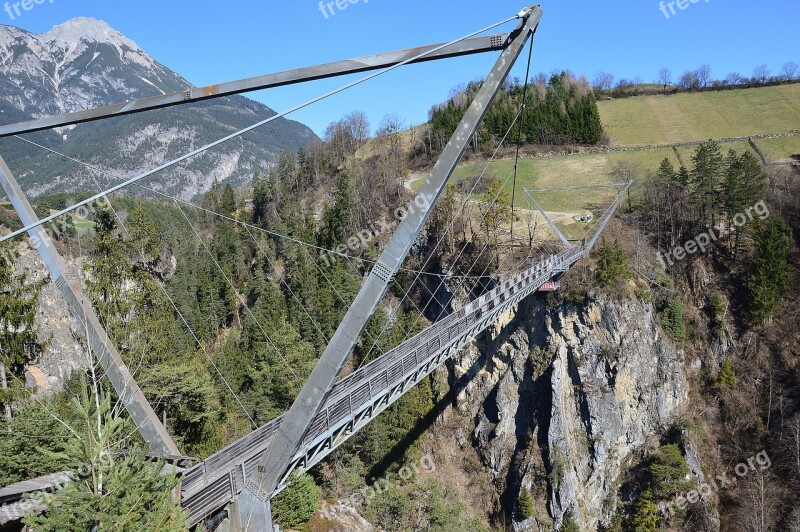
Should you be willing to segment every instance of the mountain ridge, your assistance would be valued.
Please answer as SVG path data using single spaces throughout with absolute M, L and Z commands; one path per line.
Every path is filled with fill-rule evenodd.
M 10 123 L 91 108 L 186 89 L 192 86 L 185 78 L 157 61 L 130 39 L 102 20 L 80 17 L 55 26 L 48 32 L 37 34 L 12 26 L 0 25 L 0 115 L 0 123 Z M 115 184 L 117 177 L 130 177 L 276 114 L 270 107 L 244 97 L 235 96 L 186 105 L 179 109 L 163 109 L 32 134 L 26 137 L 56 151 L 108 171 L 96 172 L 67 161 L 13 138 L 0 140 L 0 152 L 7 160 L 27 192 L 33 195 L 61 191 L 96 190 L 98 181 L 101 185 Z M 299 123 L 281 118 L 238 139 L 219 147 L 155 177 L 149 186 L 188 199 L 208 189 L 215 180 L 239 185 L 248 182 L 256 172 L 267 172 L 283 150 L 293 151 L 319 139 L 308 127 Z

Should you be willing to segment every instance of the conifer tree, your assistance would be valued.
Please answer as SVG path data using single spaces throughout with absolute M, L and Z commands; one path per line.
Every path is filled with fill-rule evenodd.
M 729 358 L 726 357 L 723 361 L 717 380 L 718 385 L 725 388 L 732 389 L 736 385 L 737 379 L 736 375 Z
M 692 159 L 694 166 L 691 176 L 692 191 L 695 195 L 700 209 L 700 225 L 704 227 L 715 223 L 720 202 L 720 191 L 724 170 L 724 161 L 719 144 L 712 140 L 698 147 Z
M 688 187 L 690 183 L 691 177 L 689 170 L 682 164 L 675 177 L 676 182 L 684 188 Z
M 669 158 L 664 158 L 661 163 L 657 174 L 660 179 L 662 183 L 670 183 L 674 181 L 676 176 L 676 172 L 674 167 Z
M 302 525 L 306 524 L 319 507 L 320 503 L 321 490 L 315 483 L 313 478 L 307 474 L 295 475 L 290 478 L 287 488 L 273 499 L 271 508 L 275 518 L 282 528 L 291 529 L 299 529 Z
M 64 488 L 43 498 L 46 509 L 42 514 L 29 514 L 23 522 L 37 531 L 58 532 L 66 530 L 116 530 L 121 531 L 176 532 L 186 530 L 185 515 L 171 493 L 178 481 L 174 474 L 163 472 L 164 464 L 146 462 L 142 447 L 126 448 L 130 443 L 131 424 L 121 414 L 120 407 L 112 402 L 112 395 L 93 378 L 89 383 L 84 380 L 77 395 L 69 401 L 76 419 L 72 422 L 61 419 L 51 420 L 66 426 L 70 434 L 63 450 L 55 452 L 42 448 L 42 452 L 66 464 L 81 464 L 71 475 L 72 479 Z
M 792 269 L 789 259 L 789 254 L 793 246 L 793 238 L 790 226 L 781 218 L 771 218 L 757 236 L 758 246 L 757 254 L 752 267 L 752 273 L 748 284 L 750 309 L 753 320 L 757 323 L 763 323 L 769 320 L 773 315 L 781 298 L 786 294 L 790 286 L 789 282 Z
M 725 162 L 725 179 L 723 187 L 723 202 L 724 212 L 727 218 L 730 235 L 734 220 L 735 214 L 744 212 L 746 205 L 746 192 L 744 184 L 743 171 L 740 158 L 734 150 L 730 150 Z M 736 235 L 737 249 L 741 230 L 737 228 Z
M 667 333 L 676 343 L 679 348 L 683 348 L 685 339 L 685 328 L 681 298 L 676 296 L 669 301 L 664 313 L 663 322 L 664 329 Z
M 118 342 L 122 339 L 121 330 L 130 313 L 130 305 L 124 292 L 126 283 L 131 277 L 131 265 L 126 255 L 126 246 L 119 232 L 116 218 L 110 209 L 101 206 L 97 211 L 95 225 L 94 248 L 85 267 L 87 273 L 86 290 L 98 312 L 98 317 L 108 332 L 111 338 Z
M 649 466 L 649 471 L 652 496 L 657 500 L 664 500 L 689 490 L 693 487 L 692 483 L 685 480 L 690 471 L 688 466 L 679 446 L 674 444 L 661 446 L 658 454 Z
M 219 201 L 218 212 L 225 216 L 232 217 L 235 215 L 237 208 L 235 194 L 230 184 L 226 184 L 223 188 Z
M 631 276 L 627 266 L 627 256 L 617 239 L 612 246 L 602 237 L 600 245 L 594 253 L 597 263 L 596 276 L 601 286 L 606 287 L 614 286 L 623 280 Z
M 658 508 L 654 501 L 650 492 L 646 491 L 640 497 L 635 506 L 631 519 L 631 528 L 632 532 L 657 532 L 660 519 Z
M 356 203 L 349 176 L 345 173 L 341 173 L 335 178 L 334 189 L 334 200 L 332 206 L 327 206 L 323 218 L 324 225 L 322 243 L 325 248 L 332 249 L 346 241 L 350 236 L 347 232 L 351 229 Z
M 530 490 L 524 488 L 520 493 L 518 500 L 518 505 L 520 517 L 524 520 L 528 519 L 532 516 L 533 512 L 533 499 L 531 495 Z
M 757 157 L 751 151 L 744 151 L 739 158 L 739 165 L 742 177 L 743 201 L 744 205 L 748 207 L 754 205 L 765 198 L 768 186 L 768 180 L 763 167 Z

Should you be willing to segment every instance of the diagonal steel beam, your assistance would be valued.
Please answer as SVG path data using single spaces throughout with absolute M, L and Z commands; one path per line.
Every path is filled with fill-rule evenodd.
M 596 224 L 598 228 L 593 236 L 585 246 L 587 252 L 592 250 L 592 249 L 619 207 L 625 195 L 630 189 L 635 182 L 631 181 L 621 186 L 621 190 L 616 197 L 613 203 L 606 212 L 603 218 Z
M 180 452 L 153 410 L 99 321 L 94 310 L 84 293 L 78 281 L 73 281 L 66 278 L 66 267 L 45 229 L 41 226 L 30 230 L 29 235 L 31 242 L 40 254 L 50 274 L 52 281 L 57 285 L 68 305 L 73 316 L 80 324 L 85 333 L 88 346 L 102 368 L 148 446 L 150 451 L 161 456 L 171 455 L 178 456 Z M 38 218 L 4 159 L 0 155 L 0 182 L 24 225 L 35 223 Z
M 476 96 L 403 220 L 392 237 L 294 403 L 284 418 L 263 458 L 260 462 L 255 476 L 249 479 L 237 502 L 237 511 L 241 527 L 246 531 L 271 530 L 270 499 L 297 451 L 312 421 L 319 412 L 330 393 L 341 370 L 387 290 L 389 283 L 401 265 L 425 224 L 434 206 L 459 162 L 468 148 L 469 143 L 527 42 L 538 26 L 542 13 L 539 6 L 524 9 L 518 16 L 522 21 Z
M 562 242 L 566 245 L 568 249 L 574 247 L 565 236 L 558 228 L 554 221 L 550 218 L 546 212 L 533 197 L 531 192 L 533 191 L 525 190 L 525 192 L 528 198 L 539 211 L 545 219 L 555 233 Z
M 162 95 L 139 99 L 61 115 L 41 118 L 19 123 L 0 126 L 0 138 L 15 135 L 152 110 L 277 87 L 381 69 L 396 65 L 442 46 L 442 44 L 383 53 L 254 77 L 196 88 L 191 88 Z M 509 34 L 499 34 L 468 39 L 410 62 L 418 63 L 501 50 L 507 45 Z

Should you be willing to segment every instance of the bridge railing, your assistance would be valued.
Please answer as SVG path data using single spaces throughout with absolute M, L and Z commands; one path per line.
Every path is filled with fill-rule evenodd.
M 295 469 L 305 470 L 313 466 L 403 395 L 406 391 L 433 371 L 479 333 L 496 321 L 497 317 L 558 274 L 567 271 L 586 251 L 579 246 L 540 262 L 449 315 L 357 371 L 337 382 L 322 411 L 316 416 L 299 452 L 286 475 Z M 189 510 L 191 523 L 195 523 L 223 507 L 244 487 L 245 479 L 252 473 L 284 416 L 280 416 L 185 472 L 182 483 L 184 508 Z

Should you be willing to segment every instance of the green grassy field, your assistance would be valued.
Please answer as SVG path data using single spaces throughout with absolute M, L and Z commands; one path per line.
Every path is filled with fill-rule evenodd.
M 727 156 L 729 150 L 733 149 L 738 153 L 748 151 L 755 154 L 748 142 L 738 142 L 732 143 L 721 144 L 721 148 L 723 156 Z M 695 154 L 697 147 L 683 147 L 678 149 L 687 167 L 692 168 L 692 156 Z
M 650 170 L 655 171 L 665 157 L 670 159 L 677 168 L 679 164 L 671 148 L 602 154 L 577 155 L 546 158 L 521 159 L 517 179 L 516 207 L 529 208 L 529 202 L 523 190 L 530 189 L 555 188 L 568 186 L 605 184 L 616 181 L 613 172 L 618 163 L 626 163 L 632 165 L 641 175 Z M 545 210 L 561 212 L 581 212 L 585 210 L 592 210 L 591 206 L 609 196 L 607 192 L 592 191 L 572 191 L 568 193 L 538 193 L 536 199 Z M 492 162 L 485 178 L 489 182 L 493 180 L 503 182 L 513 170 L 514 161 L 509 159 Z M 460 166 L 454 175 L 454 179 L 474 182 L 485 166 L 485 161 Z M 421 188 L 423 181 L 413 182 L 413 187 L 417 189 Z M 511 192 L 510 181 L 506 188 Z
M 800 84 L 773 87 L 669 96 L 651 96 L 599 102 L 604 125 L 616 143 L 633 145 L 670 143 L 771 133 L 786 132 L 800 127 Z M 671 147 L 598 154 L 528 158 L 520 161 L 515 206 L 522 209 L 532 208 L 524 189 L 555 188 L 569 186 L 605 184 L 620 180 L 614 171 L 622 163 L 634 168 L 636 181 L 640 184 L 649 172 L 655 172 L 665 157 L 678 169 L 680 163 Z M 597 216 L 613 197 L 613 191 L 592 189 L 587 191 L 553 192 L 537 193 L 535 197 L 545 211 L 564 214 L 561 225 L 572 226 L 572 217 L 567 215 L 591 211 Z M 800 154 L 800 134 L 792 137 L 755 140 L 768 159 L 784 162 Z M 513 159 L 493 161 L 484 179 L 488 182 L 495 180 L 504 182 L 513 169 Z M 470 162 L 459 167 L 454 174 L 455 180 L 473 183 L 484 167 L 486 162 Z M 747 141 L 721 145 L 724 154 L 733 148 L 736 152 L 753 151 Z M 685 147 L 678 150 L 688 167 L 697 147 Z M 422 180 L 411 184 L 416 190 L 422 186 Z M 475 195 L 475 201 L 486 200 L 480 195 Z M 510 181 L 506 188 L 510 196 L 511 186 Z M 566 227 L 572 232 L 575 227 Z
M 599 109 L 604 128 L 611 137 L 613 143 L 619 145 L 668 144 L 690 141 L 773 133 L 781 133 L 800 128 L 800 83 L 772 87 L 664 96 L 646 96 L 598 102 Z
M 775 161 L 786 161 L 800 157 L 800 134 L 791 137 L 768 139 L 758 139 L 754 141 L 768 159 Z
M 87 219 L 73 214 L 72 217 L 73 217 L 75 229 L 80 233 L 86 233 L 93 230 L 96 224 L 92 221 Z M 53 214 L 59 211 L 50 209 L 50 214 Z

